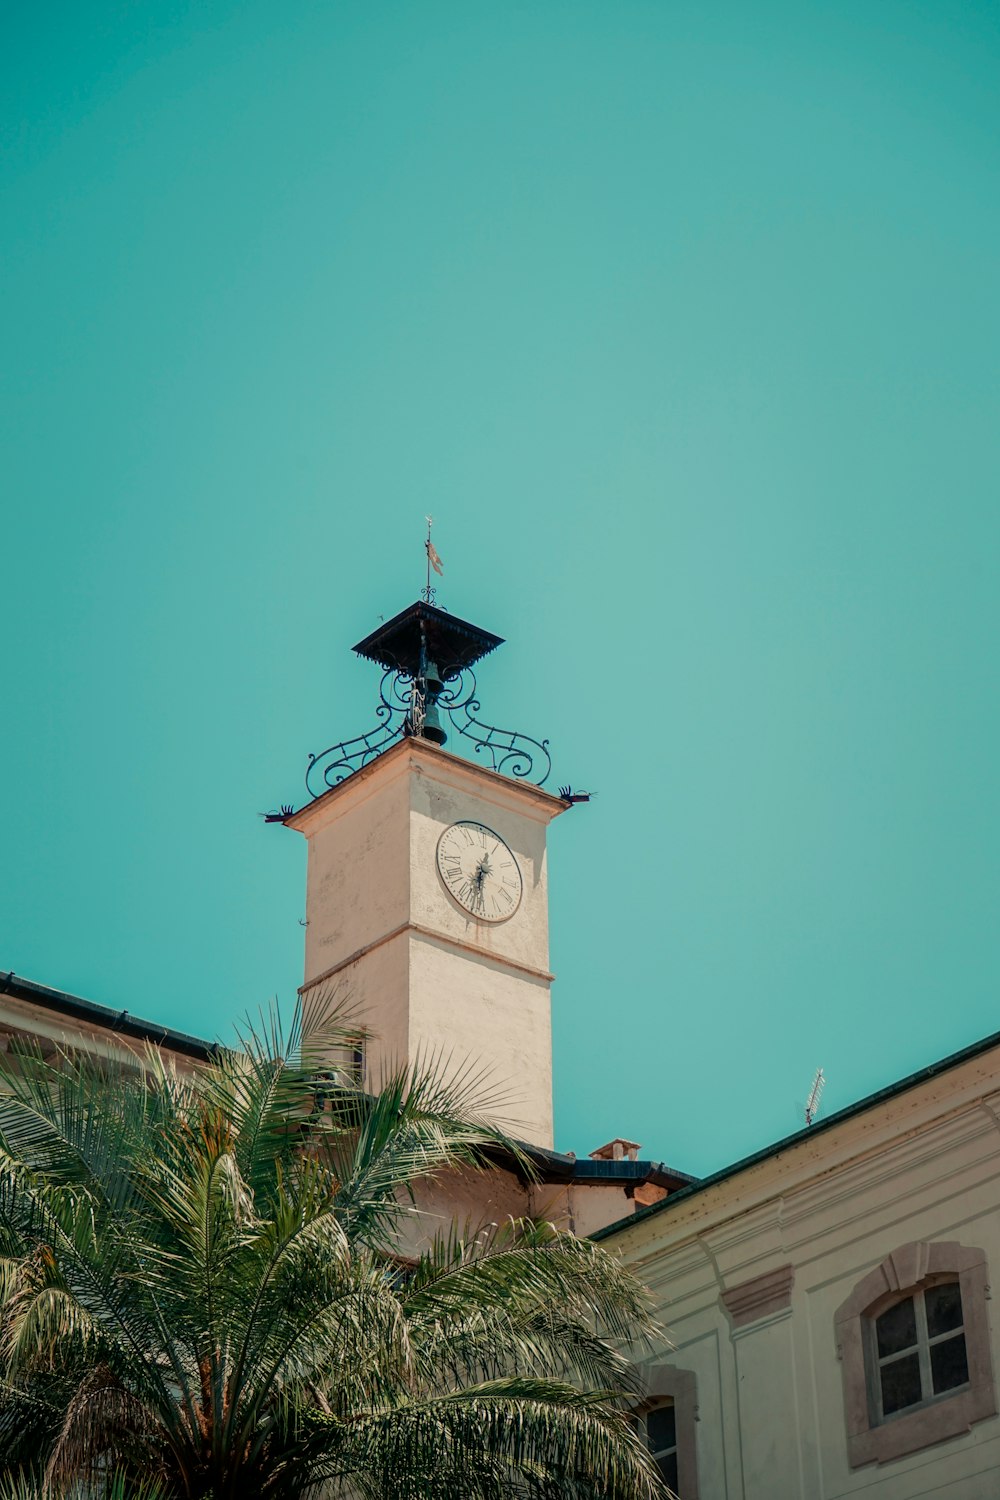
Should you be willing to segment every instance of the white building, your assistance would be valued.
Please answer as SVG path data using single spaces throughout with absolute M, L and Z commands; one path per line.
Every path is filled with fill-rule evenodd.
M 651 1420 L 671 1438 L 668 1455 L 682 1500 L 910 1500 L 921 1495 L 950 1500 L 995 1500 L 1000 1493 L 1000 1430 L 995 1379 L 1000 1349 L 989 1280 L 1000 1261 L 1000 1033 L 661 1201 L 594 1236 L 621 1253 L 654 1292 L 665 1332 L 663 1348 L 646 1365 L 649 1400 L 668 1412 Z

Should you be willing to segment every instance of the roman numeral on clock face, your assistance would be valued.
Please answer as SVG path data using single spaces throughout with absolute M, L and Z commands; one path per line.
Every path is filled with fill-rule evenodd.
M 454 902 L 475 920 L 501 922 L 513 916 L 519 907 L 523 889 L 521 873 L 514 855 L 501 836 L 484 825 L 470 820 L 450 825 L 439 837 L 437 851 L 437 866 L 442 881 Z

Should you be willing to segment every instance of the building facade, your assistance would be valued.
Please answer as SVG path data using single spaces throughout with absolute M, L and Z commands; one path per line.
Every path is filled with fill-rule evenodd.
M 664 1334 L 662 1347 L 644 1359 L 647 1426 L 654 1452 L 666 1433 L 664 1467 L 682 1500 L 917 1500 L 994 1500 L 1000 1492 L 1000 1433 L 996 1381 L 1000 1363 L 1000 1334 L 989 1284 L 1000 1262 L 1000 1034 L 932 1067 L 718 1174 L 682 1189 L 595 1236 L 624 1257 L 654 1293 Z

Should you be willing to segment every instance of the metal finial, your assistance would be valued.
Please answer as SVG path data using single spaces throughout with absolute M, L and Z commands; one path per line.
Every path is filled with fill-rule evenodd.
M 437 575 L 443 575 L 443 565 L 440 557 L 431 540 L 431 530 L 434 518 L 428 514 L 425 518 L 427 525 L 427 533 L 424 545 L 426 557 L 426 580 L 424 588 L 420 592 L 421 597 L 427 604 L 435 604 L 436 590 L 431 584 L 431 568 Z

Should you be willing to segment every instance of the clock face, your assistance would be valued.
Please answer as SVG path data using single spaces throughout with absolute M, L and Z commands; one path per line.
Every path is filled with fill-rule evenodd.
M 522 877 L 513 853 L 496 833 L 478 822 L 464 821 L 453 824 L 442 833 L 437 846 L 437 864 L 442 879 L 455 900 L 478 920 L 499 923 L 514 915 L 519 906 L 522 894 Z

